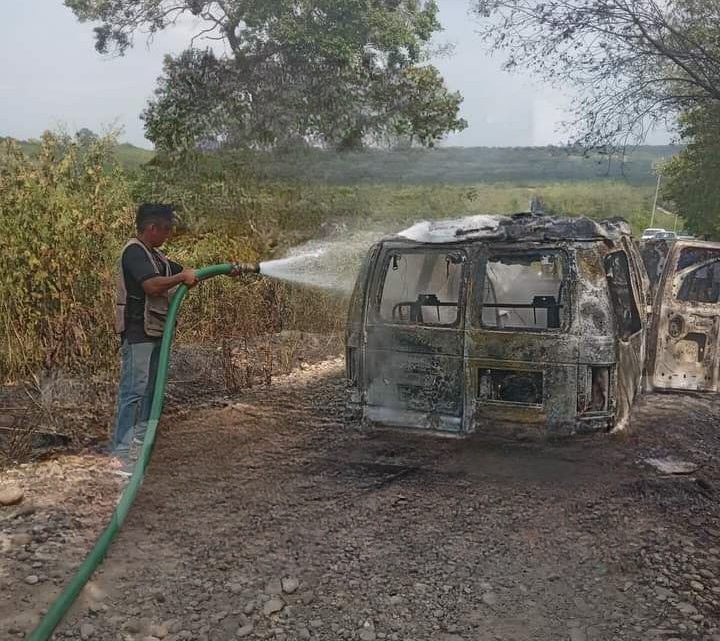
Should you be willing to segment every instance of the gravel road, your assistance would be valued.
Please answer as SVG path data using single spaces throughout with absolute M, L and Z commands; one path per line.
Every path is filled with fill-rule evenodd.
M 56 638 L 116 641 L 270 639 L 449 641 L 670 641 L 674 639 L 720 640 L 720 465 L 720 398 L 700 395 L 648 395 L 637 404 L 630 434 L 577 439 L 556 444 L 520 443 L 482 438 L 459 440 L 389 430 L 363 429 L 347 406 L 340 359 L 314 365 L 228 399 L 173 410 L 163 421 L 152 464 L 134 508 L 104 563 L 56 634 Z M 2 487 L 21 488 L 22 502 L 0 508 L 0 639 L 23 638 L 83 557 L 114 506 L 120 487 L 101 456 L 82 452 L 6 471 Z M 696 473 L 665 476 L 642 461 L 669 455 L 698 465 Z

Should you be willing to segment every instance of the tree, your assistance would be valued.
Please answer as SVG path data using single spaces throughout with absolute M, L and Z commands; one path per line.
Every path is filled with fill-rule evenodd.
M 428 42 L 439 28 L 435 0 L 65 0 L 80 20 L 97 20 L 102 23 L 95 29 L 97 51 L 124 53 L 140 29 L 153 33 L 174 25 L 183 15 L 192 14 L 202 22 L 188 49 L 177 57 L 167 57 L 155 96 L 143 114 L 148 136 L 159 148 L 173 150 L 221 142 L 226 145 L 268 148 L 299 141 L 353 149 L 369 141 L 383 141 L 403 136 L 429 146 L 449 132 L 463 129 L 467 124 L 458 116 L 461 96 L 447 90 L 438 71 L 426 62 Z M 193 46 L 200 37 L 223 41 L 227 53 L 219 54 L 210 48 L 200 49 Z
M 713 108 L 697 109 L 683 115 L 681 119 L 681 135 L 689 144 L 663 167 L 663 172 L 666 182 L 663 192 L 665 197 L 673 201 L 676 209 L 684 218 L 689 229 L 698 234 L 714 238 L 720 237 L 720 145 L 720 105 Z
M 571 124 L 585 148 L 621 145 L 642 140 L 650 128 L 664 121 L 673 122 L 679 113 L 716 104 L 720 99 L 720 2 L 716 0 L 551 0 L 544 2 L 529 0 L 476 0 L 476 12 L 482 19 L 481 33 L 491 49 L 508 53 L 504 65 L 508 69 L 524 68 L 559 86 L 573 85 L 580 94 L 572 106 L 573 120 Z
M 87 128 L 82 128 L 75 133 L 75 139 L 81 147 L 89 147 L 99 141 L 100 137 L 95 133 L 91 130 Z

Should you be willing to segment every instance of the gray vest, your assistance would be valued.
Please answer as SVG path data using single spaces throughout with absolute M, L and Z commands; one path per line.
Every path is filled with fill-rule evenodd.
M 125 314 L 127 303 L 127 291 L 122 264 L 122 257 L 126 249 L 132 245 L 139 245 L 146 253 L 158 276 L 171 276 L 172 272 L 170 264 L 166 257 L 158 251 L 153 254 L 142 242 L 134 238 L 128 241 L 121 252 L 117 270 L 116 283 L 115 332 L 119 334 L 125 331 Z M 144 316 L 144 332 L 151 337 L 161 337 L 164 329 L 170 299 L 176 288 L 155 296 L 145 295 Z

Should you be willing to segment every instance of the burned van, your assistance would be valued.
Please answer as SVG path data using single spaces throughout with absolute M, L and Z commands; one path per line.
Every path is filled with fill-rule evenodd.
M 347 373 L 366 419 L 376 423 L 464 435 L 479 431 L 515 432 L 519 429 L 545 435 L 561 435 L 621 428 L 640 389 L 645 355 L 649 296 L 647 276 L 626 222 L 596 222 L 586 218 L 560 218 L 520 214 L 513 216 L 477 216 L 464 219 L 420 223 L 371 247 L 361 268 L 351 300 L 347 333 Z
M 649 383 L 654 389 L 663 390 L 720 391 L 719 371 L 720 365 L 720 352 L 718 345 L 720 338 L 720 243 L 676 240 L 666 253 L 666 263 L 658 283 L 654 306 L 655 312 L 651 332 L 651 340 L 647 368 Z

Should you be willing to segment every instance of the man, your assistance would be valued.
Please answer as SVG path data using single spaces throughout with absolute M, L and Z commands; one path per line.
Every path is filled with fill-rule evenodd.
M 129 475 L 131 471 L 130 449 L 137 451 L 144 438 L 153 395 L 161 341 L 171 295 L 176 287 L 183 283 L 191 288 L 199 282 L 196 272 L 166 258 L 159 250 L 170 236 L 175 220 L 173 209 L 170 205 L 145 203 L 138 208 L 136 218 L 137 235 L 126 244 L 121 255 L 118 268 L 115 320 L 115 329 L 121 336 L 122 367 L 119 387 L 116 419 L 111 446 L 114 467 L 123 475 Z

